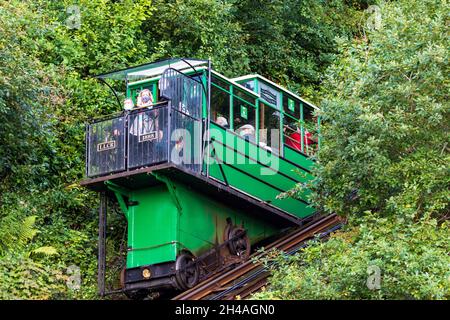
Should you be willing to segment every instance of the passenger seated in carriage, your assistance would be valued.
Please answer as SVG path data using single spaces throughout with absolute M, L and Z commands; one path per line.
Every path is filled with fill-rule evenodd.
M 294 149 L 294 150 L 301 151 L 301 132 L 299 128 L 294 124 L 289 124 L 284 127 L 285 135 L 286 139 L 285 140 L 285 145 L 290 147 Z
M 301 144 L 301 129 L 295 124 L 285 125 L 285 145 L 286 145 L 298 151 L 302 151 Z M 305 151 L 309 156 L 315 153 L 318 141 L 317 137 L 314 137 L 312 133 L 306 129 L 304 129 L 304 138 L 303 142 Z M 286 134 L 286 131 L 290 131 L 290 133 Z
M 140 92 L 137 98 L 137 106 L 138 108 L 143 107 L 147 107 L 152 106 L 153 102 L 153 96 L 150 90 L 149 89 L 145 89 L 141 91 Z
M 253 142 L 257 141 L 256 140 L 255 137 L 255 129 L 252 125 L 248 124 L 246 124 L 242 126 L 235 131 L 237 134 L 246 140 Z

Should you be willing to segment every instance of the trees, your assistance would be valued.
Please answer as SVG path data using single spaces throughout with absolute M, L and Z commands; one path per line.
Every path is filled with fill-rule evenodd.
M 84 0 L 77 2 L 80 13 L 80 26 L 71 28 L 68 24 L 75 11 L 68 11 L 73 1 L 12 1 L 0 3 L 0 196 L 0 256 L 4 259 L 0 268 L 14 277 L 13 264 L 23 260 L 26 266 L 39 267 L 39 285 L 44 289 L 37 297 L 95 298 L 95 276 L 96 202 L 93 195 L 77 186 L 84 169 L 83 122 L 90 117 L 117 111 L 118 106 L 110 103 L 110 92 L 90 77 L 94 74 L 170 56 L 189 56 L 212 59 L 216 69 L 230 76 L 258 72 L 312 99 L 322 84 L 325 69 L 332 63 L 325 88 L 323 140 L 326 144 L 321 152 L 318 179 L 314 182 L 315 200 L 323 210 L 348 214 L 357 225 L 357 217 L 374 215 L 388 219 L 376 233 L 379 238 L 388 237 L 395 243 L 396 239 L 386 231 L 389 223 L 395 229 L 397 225 L 421 221 L 417 228 L 429 235 L 426 241 L 441 237 L 445 229 L 433 233 L 431 218 L 446 220 L 448 211 L 448 82 L 445 78 L 448 67 L 446 47 L 444 0 L 428 0 L 423 3 L 400 1 L 381 5 L 383 12 L 383 29 L 360 35 L 351 45 L 347 39 L 352 37 L 366 7 L 375 1 L 354 0 L 310 1 L 220 1 L 206 0 L 136 1 Z M 49 280 L 49 274 L 61 274 L 69 264 L 79 264 L 84 280 L 81 293 L 71 293 Z M 46 257 L 27 256 L 34 248 L 52 245 L 59 254 Z M 335 261 L 356 256 L 348 242 L 337 240 L 345 255 Z M 360 250 L 369 243 L 365 229 L 353 229 L 360 233 Z M 116 228 L 109 244 L 117 250 L 121 234 Z M 336 242 L 324 247 L 320 252 L 331 254 Z M 398 230 L 405 237 L 416 237 L 420 233 Z M 118 227 L 124 225 L 123 217 L 114 215 Z M 438 255 L 443 247 L 438 247 L 430 256 Z M 339 47 L 334 39 L 341 36 Z M 30 297 L 26 292 L 15 296 Z M 46 268 L 34 265 L 45 262 Z M 36 216 L 35 224 L 28 223 Z
M 374 1 L 343 1 L 339 0 L 325 1 L 306 1 L 288 0 L 266 1 L 247 0 L 236 2 L 234 17 L 242 26 L 242 31 L 248 36 L 245 45 L 252 72 L 256 72 L 268 77 L 276 82 L 289 87 L 303 96 L 313 101 L 317 100 L 317 92 L 323 79 L 324 70 L 333 62 L 333 54 L 337 52 L 335 38 L 339 36 L 351 38 L 364 9 Z
M 366 211 L 377 212 L 382 216 L 394 215 L 412 219 L 428 216 L 446 219 L 448 211 L 447 191 L 448 181 L 447 163 L 449 159 L 448 136 L 449 127 L 448 82 L 445 77 L 448 65 L 447 39 L 445 35 L 445 16 L 443 12 L 444 5 L 438 1 L 429 1 L 427 5 L 414 3 L 408 4 L 401 2 L 382 4 L 383 29 L 371 31 L 357 38 L 349 45 L 345 40 L 341 40 L 341 54 L 335 64 L 328 70 L 327 79 L 323 87 L 324 99 L 321 105 L 322 125 L 322 138 L 326 142 L 320 152 L 317 178 L 310 187 L 316 191 L 313 199 L 325 212 L 336 212 L 343 215 L 355 216 Z
M 188 56 L 206 59 L 211 58 L 215 69 L 231 77 L 248 73 L 259 73 L 310 98 L 315 99 L 314 90 L 317 90 L 322 80 L 323 71 L 332 61 L 332 55 L 336 50 L 334 39 L 337 36 L 351 36 L 355 30 L 355 26 L 363 9 L 372 1 L 355 1 L 349 2 L 340 0 L 326 1 L 257 1 L 253 0 L 237 1 L 193 0 L 186 1 L 172 0 L 170 1 L 155 1 L 156 8 L 153 17 L 144 22 L 145 37 L 150 55 L 149 60 L 170 56 Z
M 85 3 L 84 29 L 69 29 L 64 23 L 66 11 L 65 3 L 49 1 L 13 1 L 0 3 L 0 118 L 2 125 L 0 132 L 0 231 L 0 253 L 2 274 L 2 298 L 95 298 L 95 262 L 96 218 L 94 197 L 75 183 L 83 176 L 84 160 L 83 151 L 84 129 L 83 122 L 89 117 L 102 112 L 107 113 L 114 107 L 107 103 L 108 90 L 91 79 L 81 78 L 98 71 L 98 61 L 107 61 L 108 65 L 100 67 L 110 68 L 118 63 L 128 64 L 139 55 L 130 53 L 132 39 L 126 38 L 127 42 L 120 42 L 120 35 L 125 36 L 120 26 L 114 27 L 115 35 L 111 30 L 111 25 L 118 25 L 111 15 L 118 20 L 124 19 L 125 8 L 119 7 L 112 13 L 107 8 L 107 4 L 103 1 Z M 81 268 L 82 287 L 80 291 L 72 292 L 64 284 L 66 268 L 74 263 Z M 133 18 L 127 22 L 130 26 L 129 31 L 138 34 L 139 26 Z M 124 53 L 115 60 L 107 58 L 115 50 Z M 101 35 L 101 41 L 92 43 L 91 35 Z M 56 253 L 51 255 L 31 254 L 31 252 Z M 52 246 L 53 250 L 43 250 L 41 246 Z M 96 12 L 101 4 L 104 10 Z M 18 268 L 17 263 L 21 263 L 24 268 Z
M 445 0 L 381 2 L 382 29 L 368 30 L 350 44 L 341 41 L 342 52 L 338 61 L 330 68 L 325 86 L 325 97 L 321 111 L 324 122 L 322 129 L 324 145 L 319 154 L 317 177 L 312 186 L 315 192 L 313 199 L 320 209 L 326 212 L 335 212 L 348 218 L 349 222 L 345 232 L 339 233 L 326 243 L 313 245 L 293 260 L 282 264 L 275 272 L 272 281 L 273 287 L 257 297 L 264 298 L 327 298 L 446 299 L 450 297 L 449 223 L 449 156 L 448 139 L 449 135 L 448 72 L 448 39 L 446 30 L 447 8 Z M 371 264 L 381 268 L 382 280 L 381 289 L 372 291 L 366 287 L 367 269 Z M 295 194 L 302 186 L 298 186 L 291 194 Z
M 247 35 L 242 32 L 241 23 L 234 18 L 235 9 L 232 1 L 192 0 L 187 1 L 177 0 L 165 1 L 157 0 L 155 4 L 155 13 L 153 18 L 146 21 L 143 27 L 146 34 L 145 39 L 151 55 L 146 58 L 150 61 L 166 57 L 192 57 L 202 59 L 211 59 L 214 64 L 214 68 L 231 76 L 250 69 L 245 45 L 247 40 Z
M 448 137 L 449 126 L 448 83 L 445 76 L 448 69 L 448 39 L 445 35 L 445 3 L 441 1 L 411 2 L 401 2 L 381 5 L 383 29 L 368 33 L 366 38 L 358 39 L 344 51 L 342 59 L 331 69 L 328 79 L 328 94 L 322 105 L 325 125 L 323 139 L 327 141 L 320 155 L 321 163 L 316 187 L 319 203 L 326 211 L 335 211 L 342 214 L 356 214 L 368 210 L 385 215 L 400 215 L 411 219 L 429 215 L 442 218 L 448 210 L 448 172 L 446 168 L 449 160 Z

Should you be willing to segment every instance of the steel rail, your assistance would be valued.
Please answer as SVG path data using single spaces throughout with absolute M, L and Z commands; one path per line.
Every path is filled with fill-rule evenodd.
M 241 280 L 225 290 L 216 295 L 212 297 L 207 298 L 207 300 L 218 300 L 222 298 L 225 300 L 232 300 L 239 295 L 240 297 L 247 296 L 252 293 L 260 289 L 267 283 L 267 279 L 270 275 L 270 273 L 265 266 L 258 266 L 258 270 L 247 277 Z M 295 246 L 293 248 L 286 252 L 286 255 L 292 255 L 299 251 L 299 250 L 308 246 L 308 242 L 302 240 L 301 245 Z M 319 234 L 320 239 L 324 238 L 341 227 L 342 225 L 338 224 Z M 275 262 L 272 262 L 268 264 L 271 266 L 275 264 Z M 243 291 L 244 295 L 240 293 L 238 293 Z M 250 283 L 247 287 L 246 285 Z M 235 292 L 240 289 L 240 291 Z
M 232 270 L 221 274 L 219 274 L 207 279 L 195 287 L 184 292 L 173 298 L 175 300 L 198 300 L 218 291 L 223 291 L 227 289 L 225 286 L 231 282 L 256 269 L 261 266 L 261 263 L 254 263 L 251 258 L 261 257 L 267 254 L 270 249 L 275 248 L 286 252 L 302 242 L 312 237 L 317 233 L 330 227 L 338 223 L 340 219 L 335 213 L 322 218 L 301 229 L 297 229 L 291 233 L 275 241 L 266 247 L 264 252 L 257 252 L 252 255 L 250 259 L 239 265 Z

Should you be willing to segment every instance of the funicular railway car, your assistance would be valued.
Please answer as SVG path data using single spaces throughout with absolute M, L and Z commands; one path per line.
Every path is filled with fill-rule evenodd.
M 285 227 L 302 224 L 314 215 L 314 209 L 308 204 L 308 190 L 298 199 L 276 197 L 281 193 L 290 189 L 297 183 L 303 183 L 311 179 L 312 156 L 320 144 L 317 133 L 318 122 L 314 115 L 315 106 L 260 75 L 251 75 L 230 79 L 213 70 L 210 61 L 178 58 L 160 61 L 96 76 L 103 81 L 124 81 L 126 89 L 124 103 L 114 93 L 123 112 L 94 120 L 86 126 L 86 179 L 80 184 L 100 193 L 99 246 L 99 291 L 104 295 L 106 211 L 107 196 L 116 199 L 127 220 L 128 243 L 126 266 L 121 275 L 122 290 L 130 297 L 142 297 L 154 292 L 188 289 L 209 276 L 248 258 L 253 245 L 276 234 Z

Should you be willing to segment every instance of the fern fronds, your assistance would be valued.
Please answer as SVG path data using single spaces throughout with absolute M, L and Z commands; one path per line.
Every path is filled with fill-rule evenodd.
M 50 256 L 50 255 L 54 255 L 58 254 L 57 249 L 51 246 L 43 246 L 41 247 L 40 247 L 31 251 L 31 254 L 40 254 Z
M 4 217 L 3 217 L 0 223 L 0 254 L 5 254 L 3 253 L 9 250 L 17 249 L 27 244 L 38 232 L 38 231 L 35 227 L 36 216 L 29 216 L 22 220 L 20 220 L 13 212 Z

